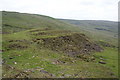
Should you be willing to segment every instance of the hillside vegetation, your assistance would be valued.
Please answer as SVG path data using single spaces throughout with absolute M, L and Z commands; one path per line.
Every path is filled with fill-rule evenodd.
M 82 32 L 83 30 L 76 26 L 47 16 L 32 14 L 21 13 L 15 12 L 9 12 L 3 11 L 3 31 L 1 35 L 2 35 L 2 51 L 1 49 L 2 54 L 3 74 L 3 78 L 117 78 L 118 76 L 118 63 L 117 65 L 118 60 L 117 55 L 118 55 L 117 51 L 117 47 L 115 46 L 100 40 L 96 41 L 86 34 Z
M 71 25 L 67 23 L 62 22 L 58 20 L 48 16 L 39 15 L 35 14 L 29 14 L 23 13 L 13 12 L 9 12 L 3 11 L 2 14 L 2 20 L 3 18 L 2 25 L 3 23 L 2 27 L 3 33 L 10 33 L 26 30 L 36 28 L 50 28 L 55 29 L 70 30 L 76 30 L 74 29 L 76 28 Z
M 113 21 L 109 21 L 95 20 L 77 20 L 63 19 L 59 19 L 62 21 L 75 25 L 81 29 L 85 31 L 82 31 L 87 35 L 89 36 L 93 39 L 97 41 L 100 40 L 102 40 L 106 42 L 110 43 L 114 45 L 117 45 L 118 43 L 118 23 Z

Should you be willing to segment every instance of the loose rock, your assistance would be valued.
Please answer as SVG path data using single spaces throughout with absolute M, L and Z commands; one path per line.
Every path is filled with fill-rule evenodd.
M 106 62 L 100 61 L 99 62 L 99 63 L 104 64 L 106 64 Z
M 40 70 L 40 71 L 40 72 L 47 73 L 49 72 L 42 70 Z

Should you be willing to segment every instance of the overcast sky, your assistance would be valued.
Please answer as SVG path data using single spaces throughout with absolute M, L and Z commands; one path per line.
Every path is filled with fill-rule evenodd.
M 118 19 L 118 1 L 120 0 L 0 0 L 0 10 L 13 11 L 21 12 L 26 13 L 32 13 L 45 15 L 50 16 L 56 18 L 72 19 L 85 20 L 106 20 L 117 21 Z

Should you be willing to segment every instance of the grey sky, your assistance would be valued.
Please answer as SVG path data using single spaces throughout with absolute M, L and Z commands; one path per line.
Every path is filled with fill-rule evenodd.
M 0 10 L 13 11 L 28 13 L 32 13 L 45 15 L 50 16 L 56 18 L 72 19 L 85 20 L 106 20 L 117 21 L 118 19 L 118 1 L 120 0 L 0 0 Z

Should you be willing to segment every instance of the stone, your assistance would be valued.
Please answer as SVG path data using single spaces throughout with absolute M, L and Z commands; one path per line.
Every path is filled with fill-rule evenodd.
M 43 73 L 49 73 L 47 71 L 41 70 L 39 71 Z
M 11 59 L 13 59 L 13 57 L 8 58 Z
M 54 62 L 52 62 L 52 64 L 57 64 Z
M 100 61 L 99 62 L 99 63 L 104 64 L 106 64 L 106 62 Z
M 17 64 L 17 62 L 14 62 L 14 64 Z
M 68 74 L 63 75 L 66 77 L 70 77 L 72 75 Z

